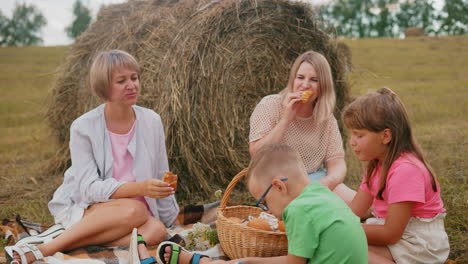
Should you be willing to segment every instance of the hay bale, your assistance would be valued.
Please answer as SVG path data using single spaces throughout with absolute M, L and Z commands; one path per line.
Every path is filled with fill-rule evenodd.
M 141 64 L 142 72 L 140 105 L 153 109 L 161 115 L 165 126 L 168 155 L 171 170 L 180 176 L 179 198 L 188 199 L 199 196 L 208 196 L 216 189 L 226 185 L 239 170 L 247 165 L 249 160 L 248 145 L 249 118 L 256 104 L 263 96 L 280 91 L 286 84 L 290 67 L 297 56 L 307 50 L 313 49 L 322 53 L 330 62 L 336 86 L 338 111 L 343 107 L 348 95 L 348 89 L 344 74 L 350 62 L 337 51 L 345 49 L 335 42 L 331 42 L 328 34 L 323 30 L 311 9 L 303 4 L 279 0 L 169 1 L 146 0 L 108 6 L 100 11 L 97 19 L 71 48 L 53 89 L 48 114 L 50 124 L 61 146 L 59 158 L 52 162 L 54 168 L 63 169 L 69 160 L 68 150 L 69 128 L 73 120 L 99 103 L 90 91 L 87 77 L 92 59 L 98 51 L 112 49 L 123 49 L 134 55 Z
M 412 37 L 416 37 L 425 36 L 425 32 L 423 28 L 419 27 L 408 27 L 407 29 L 406 27 L 404 34 L 405 32 L 405 38 Z

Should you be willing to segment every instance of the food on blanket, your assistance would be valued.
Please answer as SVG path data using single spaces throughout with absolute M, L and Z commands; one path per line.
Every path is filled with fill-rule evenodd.
M 306 90 L 308 91 L 302 91 L 301 94 L 301 103 L 304 104 L 307 102 L 314 92 L 312 91 Z
M 247 225 L 247 226 L 258 229 L 268 231 L 272 231 L 271 227 L 267 220 L 259 218 L 254 218 L 248 222 Z
M 240 218 L 236 217 L 229 217 L 228 219 L 237 223 L 242 224 L 243 222 Z
M 283 232 L 287 231 L 285 229 L 285 225 L 283 221 L 278 221 L 278 227 L 279 231 Z
M 177 179 L 178 179 L 177 175 L 174 174 L 170 172 L 166 172 L 164 175 L 162 180 L 165 182 L 170 184 L 170 185 L 174 190 L 175 192 L 177 189 Z
M 222 190 L 219 190 L 215 191 L 214 196 L 215 194 L 216 199 L 221 200 L 222 196 Z
M 199 222 L 194 224 L 191 231 L 189 231 L 187 237 L 188 241 L 186 249 L 193 251 L 205 251 L 219 243 L 218 235 L 216 230 L 214 230 L 208 225 Z

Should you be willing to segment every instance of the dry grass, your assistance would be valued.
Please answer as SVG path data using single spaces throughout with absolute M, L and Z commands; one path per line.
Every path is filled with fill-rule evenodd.
M 9 47 L 0 49 L 0 90 L 2 94 L 0 101 L 0 175 L 2 187 L 0 191 L 0 218 L 11 217 L 18 213 L 27 218 L 42 222 L 51 222 L 51 217 L 46 208 L 46 202 L 53 190 L 61 181 L 60 177 L 54 177 L 42 174 L 42 169 L 56 149 L 51 138 L 45 117 L 46 109 L 46 96 L 52 82 L 54 72 L 64 55 L 66 47 L 27 47 L 21 48 Z
M 468 112 L 468 64 L 468 37 L 455 37 L 429 38 L 424 37 L 401 40 L 397 39 L 377 39 L 343 40 L 351 48 L 355 72 L 350 76 L 353 97 L 384 86 L 390 87 L 400 96 L 409 112 L 416 136 L 424 151 L 429 162 L 436 172 L 441 185 L 442 195 L 447 211 L 446 228 L 450 238 L 452 259 L 460 258 L 460 262 L 468 262 L 467 248 L 468 242 L 467 222 L 468 202 L 468 179 L 466 173 L 466 159 L 468 155 L 468 120 L 466 116 Z M 348 184 L 356 188 L 361 176 L 361 165 L 349 151 L 346 158 L 349 168 Z
M 351 47 L 355 72 L 349 77 L 352 84 L 352 94 L 356 96 L 383 86 L 389 86 L 399 94 L 409 110 L 416 134 L 431 164 L 437 173 L 441 184 L 443 197 L 448 213 L 446 220 L 446 226 L 451 245 L 451 259 L 458 259 L 460 263 L 466 263 L 468 259 L 466 247 L 468 240 L 466 212 L 468 208 L 468 198 L 466 168 L 468 123 L 466 116 L 468 109 L 468 89 L 467 85 L 468 37 L 420 38 L 403 40 L 381 39 L 343 40 Z M 55 148 L 44 119 L 45 109 L 44 105 L 48 90 L 52 83 L 52 73 L 63 57 L 66 48 L 60 47 L 39 48 L 35 47 L 24 48 L 0 48 L 0 90 L 3 95 L 0 99 L 0 175 L 2 186 L 0 193 L 0 219 L 13 217 L 17 213 L 26 219 L 50 224 L 52 220 L 47 210 L 46 204 L 52 192 L 62 180 L 62 175 L 44 175 L 39 169 L 53 155 Z M 360 165 L 351 154 L 347 158 L 350 173 L 346 183 L 356 188 L 360 177 Z M 245 195 L 236 193 L 233 199 L 245 199 Z

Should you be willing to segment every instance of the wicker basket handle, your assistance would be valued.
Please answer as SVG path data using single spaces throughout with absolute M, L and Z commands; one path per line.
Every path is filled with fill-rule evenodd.
M 248 168 L 245 168 L 237 174 L 231 181 L 225 191 L 222 198 L 219 208 L 225 208 L 230 197 L 231 193 L 233 189 L 240 179 L 246 175 L 247 169 Z

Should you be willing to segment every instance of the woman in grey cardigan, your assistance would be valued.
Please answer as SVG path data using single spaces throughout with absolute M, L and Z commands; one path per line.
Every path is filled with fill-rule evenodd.
M 172 187 L 162 181 L 162 176 L 169 170 L 165 144 L 164 131 L 160 116 L 153 111 L 136 105 L 140 87 L 140 71 L 136 60 L 126 52 L 115 50 L 99 53 L 92 65 L 90 72 L 91 89 L 106 102 L 78 118 L 71 124 L 70 148 L 72 165 L 65 173 L 63 184 L 58 188 L 49 204 L 49 208 L 58 225 L 44 235 L 19 242 L 14 246 L 5 249 L 8 260 L 14 259 L 19 263 L 26 264 L 58 252 L 89 245 L 125 246 L 129 244 L 131 231 L 136 227 L 150 246 L 159 243 L 166 236 L 166 227 L 172 225 L 176 220 L 179 210 Z

